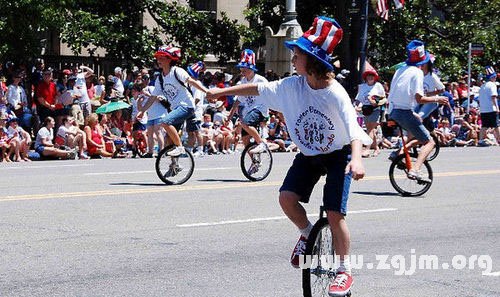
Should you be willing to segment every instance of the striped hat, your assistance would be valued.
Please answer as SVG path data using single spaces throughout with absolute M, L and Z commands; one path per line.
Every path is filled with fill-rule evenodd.
M 415 66 L 419 66 L 425 64 L 429 61 L 431 57 L 428 51 L 425 50 L 425 44 L 421 41 L 417 40 L 413 40 L 406 47 L 408 59 L 406 60 L 406 64 L 408 65 Z
M 246 49 L 242 51 L 241 56 L 240 62 L 235 66 L 238 68 L 247 68 L 254 71 L 255 72 L 259 71 L 258 70 L 255 65 L 256 65 L 256 57 L 255 52 L 249 49 Z
M 205 64 L 201 61 L 199 61 L 187 67 L 187 70 L 188 72 L 193 78 L 198 79 L 199 75 L 200 72 L 205 69 Z
M 175 61 L 176 61 L 180 60 L 181 56 L 181 51 L 179 48 L 171 46 L 163 46 L 159 48 L 154 55 L 155 58 L 162 57 L 167 57 Z
M 334 70 L 332 63 L 331 65 L 333 51 L 340 42 L 343 35 L 343 31 L 339 24 L 334 19 L 322 16 L 315 17 L 312 27 L 307 31 L 296 41 L 286 41 L 285 46 L 292 50 L 296 46 L 308 54 L 314 57 L 324 64 L 329 70 Z
M 485 69 L 485 75 L 488 80 L 494 77 L 496 77 L 497 73 L 496 75 L 495 69 L 491 66 L 486 66 Z

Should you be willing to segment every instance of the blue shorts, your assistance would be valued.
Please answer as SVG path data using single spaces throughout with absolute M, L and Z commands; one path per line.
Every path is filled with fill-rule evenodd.
M 142 123 L 137 121 L 133 123 L 132 131 L 142 131 L 146 130 L 146 125 L 145 125 Z
M 194 116 L 193 118 L 189 119 L 186 120 L 186 131 L 189 132 L 193 132 L 200 131 L 201 129 L 201 121 L 196 119 Z
M 35 150 L 38 154 L 42 155 L 42 154 L 44 150 L 44 146 L 42 145 L 40 145 L 36 147 Z
M 243 119 L 242 122 L 248 126 L 250 126 L 254 127 L 258 129 L 260 127 L 260 123 L 266 119 L 261 112 L 257 109 L 253 109 L 246 114 Z M 245 136 L 249 134 L 244 130 L 246 129 L 242 129 L 242 136 Z
M 401 127 L 409 132 L 418 140 L 422 142 L 428 142 L 431 138 L 429 131 L 425 128 L 422 122 L 414 115 L 412 110 L 393 109 L 390 115 L 390 118 L 396 121 Z
M 193 118 L 195 117 L 194 112 L 194 108 L 189 108 L 182 106 L 178 106 L 173 110 L 166 115 L 161 121 L 164 124 L 175 126 L 177 125 L 181 125 L 188 119 Z
M 163 119 L 164 119 L 164 116 L 162 116 L 162 117 L 154 119 L 148 120 L 147 124 L 145 125 L 148 127 L 156 126 L 161 124 Z
M 297 194 L 301 197 L 300 202 L 308 203 L 312 192 L 316 184 L 322 175 L 326 175 L 326 182 L 323 188 L 323 205 L 326 210 L 339 212 L 345 216 L 347 212 L 347 204 L 351 180 L 351 174 L 345 174 L 345 169 L 350 159 L 350 146 L 346 146 L 341 150 L 335 151 L 329 154 L 325 154 L 314 156 L 306 156 L 301 153 L 297 154 L 289 170 L 279 191 L 290 191 Z

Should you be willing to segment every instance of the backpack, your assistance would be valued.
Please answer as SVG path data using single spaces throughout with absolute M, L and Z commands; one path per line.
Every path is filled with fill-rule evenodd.
M 193 96 L 193 94 L 190 88 L 183 83 L 178 77 L 176 71 L 177 66 L 173 66 L 174 76 L 180 85 L 187 89 L 189 93 Z M 171 112 L 171 105 L 168 99 L 166 100 L 162 100 L 158 101 L 162 104 L 163 107 L 167 109 L 168 112 Z M 163 81 L 164 83 L 163 74 L 162 71 L 158 77 L 162 91 L 163 92 L 164 92 L 164 88 Z

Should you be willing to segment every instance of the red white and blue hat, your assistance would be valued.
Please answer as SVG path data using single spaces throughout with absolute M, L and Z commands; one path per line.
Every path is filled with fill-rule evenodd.
M 417 40 L 413 40 L 408 44 L 406 48 L 408 57 L 406 61 L 407 66 L 408 65 L 415 66 L 419 66 L 425 64 L 429 61 L 431 57 L 428 51 L 425 50 L 425 44 L 421 41 Z
M 247 68 L 256 72 L 259 70 L 256 67 L 256 56 L 253 50 L 249 49 L 246 49 L 242 51 L 241 56 L 240 62 L 235 66 L 238 68 Z
M 205 64 L 201 61 L 199 61 L 187 67 L 187 70 L 188 72 L 193 78 L 198 79 L 199 75 L 199 73 L 205 69 Z
M 324 64 L 329 70 L 334 70 L 333 66 L 330 62 L 333 60 L 332 53 L 341 40 L 343 35 L 343 31 L 339 24 L 334 19 L 323 16 L 315 17 L 312 27 L 307 31 L 296 41 L 286 41 L 285 46 L 292 50 L 296 46 L 308 54 L 314 57 Z
M 162 57 L 167 57 L 175 61 L 176 61 L 180 60 L 181 56 L 181 51 L 179 48 L 172 46 L 163 46 L 159 48 L 154 55 L 155 58 Z
M 486 66 L 485 69 L 485 75 L 488 80 L 494 77 L 496 77 L 497 73 L 496 75 L 495 69 L 491 66 Z

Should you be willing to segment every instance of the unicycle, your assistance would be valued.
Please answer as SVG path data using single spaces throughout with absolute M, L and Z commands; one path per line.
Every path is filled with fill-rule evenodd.
M 252 154 L 250 151 L 258 145 L 254 142 L 247 145 L 244 149 L 241 155 L 240 162 L 240 166 L 243 173 L 245 177 L 252 181 L 259 181 L 263 180 L 270 174 L 272 167 L 273 160 L 271 152 L 267 147 L 264 152 Z
M 406 147 L 406 143 L 403 136 L 402 138 L 403 146 L 403 154 L 397 156 L 392 162 L 389 169 L 389 178 L 391 183 L 395 190 L 403 196 L 420 196 L 426 193 L 431 187 L 433 180 L 433 172 L 431 166 L 427 160 L 424 161 L 421 170 L 423 176 L 427 181 L 412 179 L 408 174 L 419 155 L 414 152 L 410 153 L 409 149 Z M 402 136 L 404 134 L 400 125 L 399 128 Z M 398 125 L 393 120 L 391 125 Z
M 183 154 L 173 157 L 166 154 L 175 147 L 173 146 L 168 146 L 163 149 L 159 152 L 155 162 L 155 166 L 156 172 L 158 176 L 165 184 L 170 185 L 179 185 L 184 183 L 189 180 L 193 173 L 194 169 L 194 159 L 192 153 L 186 150 Z
M 300 261 L 306 264 L 302 269 L 302 283 L 303 295 L 304 297 L 329 296 L 328 293 L 330 285 L 335 278 L 336 274 L 336 270 L 333 266 L 335 255 L 333 244 L 333 237 L 326 215 L 326 211 L 322 205 L 321 207 L 319 220 L 314 224 L 307 241 L 305 252 L 305 257 L 310 257 L 308 261 Z M 350 290 L 345 296 L 351 296 Z

